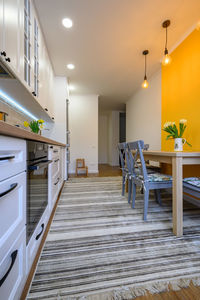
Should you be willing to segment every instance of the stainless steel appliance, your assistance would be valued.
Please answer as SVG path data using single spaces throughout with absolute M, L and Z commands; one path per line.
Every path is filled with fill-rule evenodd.
M 26 242 L 28 243 L 44 211 L 48 204 L 48 166 L 52 161 L 48 159 L 48 145 L 44 143 L 31 141 L 27 141 L 27 225 L 27 238 Z M 39 236 L 41 235 L 44 229 L 44 226 L 42 226 L 42 230 Z

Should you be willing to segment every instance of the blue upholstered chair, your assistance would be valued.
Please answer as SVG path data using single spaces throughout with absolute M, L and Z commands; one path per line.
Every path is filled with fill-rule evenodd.
M 184 178 L 183 181 L 183 191 L 188 194 L 195 197 L 200 198 L 200 178 L 196 177 L 187 177 L 189 178 Z
M 130 158 L 132 156 L 133 163 L 133 167 L 132 172 L 133 173 L 132 180 L 132 208 L 135 208 L 136 186 L 138 186 L 143 187 L 144 195 L 144 220 L 147 220 L 148 205 L 149 199 L 149 192 L 150 190 L 154 190 L 156 200 L 161 206 L 161 202 L 160 191 L 162 189 L 172 188 L 172 178 L 171 176 L 159 173 L 155 173 L 148 174 L 143 154 L 142 150 L 144 150 L 144 141 L 140 140 L 135 142 L 127 143 L 127 147 Z M 137 162 L 138 158 L 140 161 L 139 165 Z M 137 168 L 137 173 L 136 171 Z
M 118 146 L 119 153 L 121 166 L 122 174 L 122 195 L 123 197 L 125 193 L 125 189 L 126 181 L 128 178 L 128 173 L 129 175 L 128 169 L 126 165 L 125 158 L 126 156 L 125 155 L 126 147 L 127 149 L 126 143 L 119 143 Z

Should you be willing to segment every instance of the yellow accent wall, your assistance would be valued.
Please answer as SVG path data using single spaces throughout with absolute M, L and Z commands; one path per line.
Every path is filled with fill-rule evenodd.
M 184 136 L 192 145 L 192 149 L 187 145 L 183 146 L 185 151 L 200 151 L 200 31 L 195 30 L 171 53 L 172 61 L 169 66 L 162 66 L 162 129 L 164 123 L 167 121 L 174 121 L 178 124 L 179 119 L 188 119 L 188 125 L 184 134 Z M 162 150 L 173 150 L 174 145 L 174 141 L 166 141 L 166 135 L 168 134 L 163 131 L 161 135 L 161 142 Z
M 192 148 L 187 145 L 184 145 L 184 151 L 200 151 L 200 31 L 195 30 L 171 53 L 172 61 L 169 66 L 162 66 L 162 129 L 165 121 L 175 121 L 178 125 L 179 119 L 187 119 L 188 121 L 187 127 L 184 136 L 192 146 Z M 194 166 L 184 166 L 183 173 L 183 177 L 194 176 L 200 176 L 200 168 L 199 164 Z M 166 141 L 166 133 L 162 130 L 161 139 L 161 144 L 162 150 L 174 150 L 174 141 L 172 140 Z M 161 170 L 165 173 L 171 174 L 171 165 L 164 164 Z

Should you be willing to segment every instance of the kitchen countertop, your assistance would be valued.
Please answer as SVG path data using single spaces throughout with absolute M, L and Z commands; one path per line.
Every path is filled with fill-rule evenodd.
M 2 121 L 0 121 L 0 135 L 10 136 L 12 137 L 19 138 L 27 140 L 32 140 L 40 142 L 48 143 L 49 144 L 56 145 L 64 147 L 66 147 L 66 145 L 55 141 L 42 136 L 28 131 L 24 129 L 8 124 Z

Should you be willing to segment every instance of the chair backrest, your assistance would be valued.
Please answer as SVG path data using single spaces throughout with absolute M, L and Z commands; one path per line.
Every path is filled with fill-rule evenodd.
M 120 143 L 119 142 L 118 147 L 120 158 L 121 165 L 122 169 L 125 169 L 126 164 L 125 161 L 125 152 L 127 147 L 126 143 Z
M 83 159 L 76 159 L 76 167 L 79 168 L 84 168 L 85 166 L 85 160 Z
M 147 148 L 146 146 L 148 146 L 144 144 L 144 141 L 140 140 L 132 142 L 128 143 L 127 142 L 128 153 L 129 151 L 129 156 L 132 157 L 133 163 L 133 173 L 135 173 L 135 168 L 137 167 L 139 175 L 142 175 L 143 179 L 146 180 L 147 180 L 148 176 L 147 175 L 147 171 L 145 162 L 142 150 L 143 150 Z M 140 164 L 137 163 L 137 160 L 140 159 Z

